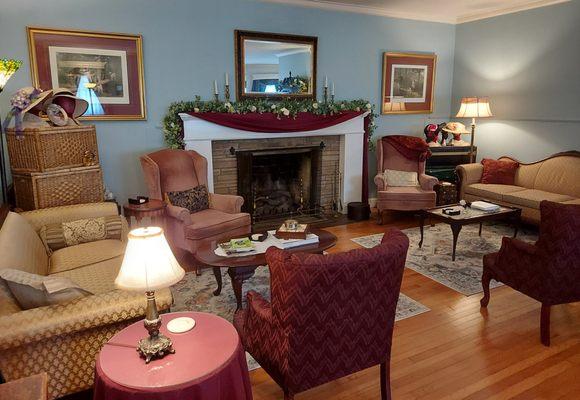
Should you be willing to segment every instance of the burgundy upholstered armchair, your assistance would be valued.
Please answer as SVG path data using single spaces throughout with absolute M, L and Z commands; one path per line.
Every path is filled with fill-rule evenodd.
M 383 213 L 387 210 L 409 211 L 435 207 L 436 203 L 436 194 L 433 188 L 438 182 L 437 178 L 425 174 L 425 158 L 421 154 L 421 148 L 424 144 L 424 152 L 428 153 L 428 146 L 422 138 L 397 135 L 382 137 L 376 144 L 377 164 L 377 173 L 374 179 L 377 190 L 378 223 L 383 223 Z M 389 186 L 384 175 L 386 169 L 401 171 L 416 172 L 418 176 L 418 186 Z M 410 144 L 409 148 L 405 147 L 406 142 Z M 415 147 L 415 151 L 411 146 Z
M 292 254 L 275 248 L 267 249 L 266 258 L 271 274 L 271 304 L 257 293 L 250 290 L 247 294 L 248 309 L 237 311 L 234 321 L 246 350 L 252 355 L 284 391 L 286 400 L 292 399 L 295 394 L 375 365 L 380 364 L 381 387 L 382 399 L 390 399 L 389 363 L 395 315 L 409 240 L 402 232 L 395 229 L 385 234 L 381 245 L 371 249 L 358 249 L 347 252 L 325 255 L 297 253 Z
M 543 201 L 540 203 L 541 218 L 539 239 L 534 245 L 504 236 L 500 252 L 484 255 L 484 268 L 482 282 L 485 297 L 481 300 L 481 307 L 487 307 L 490 297 L 489 285 L 491 279 L 501 282 L 542 303 L 540 320 L 541 342 L 546 346 L 550 346 L 550 306 L 580 301 L 580 204 L 565 204 Z
M 190 213 L 187 209 L 167 204 L 166 235 L 173 246 L 178 247 L 194 255 L 200 243 L 204 240 L 211 240 L 247 234 L 251 232 L 251 220 L 249 214 L 240 212 L 243 201 L 243 197 L 232 195 L 225 195 L 209 193 L 209 209 L 203 210 L 196 213 Z M 140 160 L 151 198 L 164 200 L 164 194 L 171 191 L 180 191 L 190 189 L 200 185 L 207 185 L 207 160 L 195 151 L 191 151 L 171 149 L 164 149 L 150 154 L 141 156 Z

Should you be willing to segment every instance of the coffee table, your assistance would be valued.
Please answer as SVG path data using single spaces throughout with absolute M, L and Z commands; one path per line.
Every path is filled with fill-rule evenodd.
M 461 230 L 464 225 L 479 223 L 479 236 L 481 236 L 482 228 L 483 221 L 497 221 L 502 220 L 510 222 L 514 227 L 514 237 L 516 237 L 519 228 L 521 213 L 521 208 L 501 206 L 499 210 L 494 212 L 487 212 L 474 209 L 467 207 L 461 214 L 452 216 L 443 213 L 442 210 L 450 207 L 459 206 L 459 204 L 454 204 L 422 210 L 420 214 L 420 231 L 421 237 L 418 248 L 422 247 L 424 235 L 424 223 L 427 218 L 433 219 L 450 225 L 453 234 L 452 261 L 455 261 L 457 241 Z
M 217 289 L 212 293 L 216 296 L 221 293 L 222 285 L 222 281 L 221 268 L 227 268 L 227 272 L 231 280 L 237 304 L 237 310 L 242 308 L 242 288 L 243 282 L 253 276 L 255 271 L 258 266 L 263 266 L 267 264 L 264 253 L 242 256 L 234 256 L 224 257 L 216 255 L 214 251 L 220 243 L 227 241 L 222 239 L 202 242 L 195 254 L 197 261 L 205 265 L 213 267 L 213 271 L 218 285 Z M 333 234 L 327 231 L 320 229 L 313 228 L 309 230 L 320 238 L 318 243 L 301 246 L 288 249 L 289 252 L 321 253 L 335 245 L 337 241 L 337 237 Z

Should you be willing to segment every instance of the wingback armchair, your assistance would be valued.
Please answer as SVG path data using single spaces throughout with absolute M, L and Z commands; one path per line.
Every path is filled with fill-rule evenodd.
M 244 235 L 251 233 L 251 220 L 249 214 L 240 212 L 244 200 L 240 196 L 209 193 L 209 208 L 195 213 L 190 213 L 187 209 L 173 205 L 167 203 L 166 233 L 171 244 L 194 255 L 202 241 Z M 193 188 L 199 185 L 207 185 L 208 168 L 206 159 L 195 151 L 191 151 L 172 149 L 164 149 L 156 152 L 141 156 L 140 160 L 149 192 L 151 198 L 164 200 L 164 194 L 171 191 L 181 191 Z
M 485 255 L 482 282 L 485 297 L 481 300 L 481 307 L 487 307 L 490 297 L 489 285 L 491 279 L 501 282 L 542 303 L 540 320 L 541 342 L 546 346 L 550 346 L 550 306 L 580 301 L 580 204 L 564 204 L 546 201 L 542 201 L 540 205 L 541 218 L 539 239 L 534 245 L 504 236 L 499 252 Z
M 435 207 L 436 201 L 436 194 L 433 188 L 438 182 L 437 178 L 425 174 L 425 160 L 418 159 L 418 156 L 404 155 L 393 144 L 392 137 L 385 136 L 378 141 L 376 146 L 377 162 L 377 173 L 374 179 L 377 191 L 377 207 L 378 211 L 377 215 L 379 223 L 383 223 L 384 210 L 394 210 L 407 211 Z M 411 172 L 417 172 L 419 186 L 389 186 L 384 175 L 386 169 Z M 423 139 L 411 137 L 414 139 L 422 140 Z
M 381 245 L 371 249 L 358 249 L 343 253 L 324 255 L 297 253 L 293 254 L 273 247 L 267 250 L 266 257 L 271 276 L 271 304 L 254 291 L 247 292 L 248 309 L 237 312 L 233 320 L 245 348 L 284 391 L 286 400 L 292 399 L 295 394 L 380 363 L 381 386 L 382 400 L 390 399 L 389 365 L 395 314 L 409 241 L 403 233 L 395 229 L 385 234 Z

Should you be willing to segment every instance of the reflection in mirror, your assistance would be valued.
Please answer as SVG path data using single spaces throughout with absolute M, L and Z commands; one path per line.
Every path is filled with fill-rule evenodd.
M 236 71 L 238 99 L 249 97 L 260 97 L 277 98 L 289 96 L 302 97 L 313 97 L 315 92 L 316 72 L 316 46 L 317 38 L 313 37 L 242 31 L 236 31 Z
M 244 40 L 244 53 L 245 93 L 280 94 L 311 94 L 312 64 L 312 45 L 293 43 L 275 42 L 255 40 Z

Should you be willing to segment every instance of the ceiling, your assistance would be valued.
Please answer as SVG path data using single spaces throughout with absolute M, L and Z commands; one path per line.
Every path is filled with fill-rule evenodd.
M 257 40 L 246 40 L 244 46 L 245 60 L 245 64 L 278 64 L 280 56 L 306 52 L 311 52 L 311 46 L 293 43 L 263 41 Z
M 457 24 L 530 9 L 566 2 L 571 0 L 262 0 L 269 2 L 291 4 L 301 6 L 351 12 L 429 21 Z

